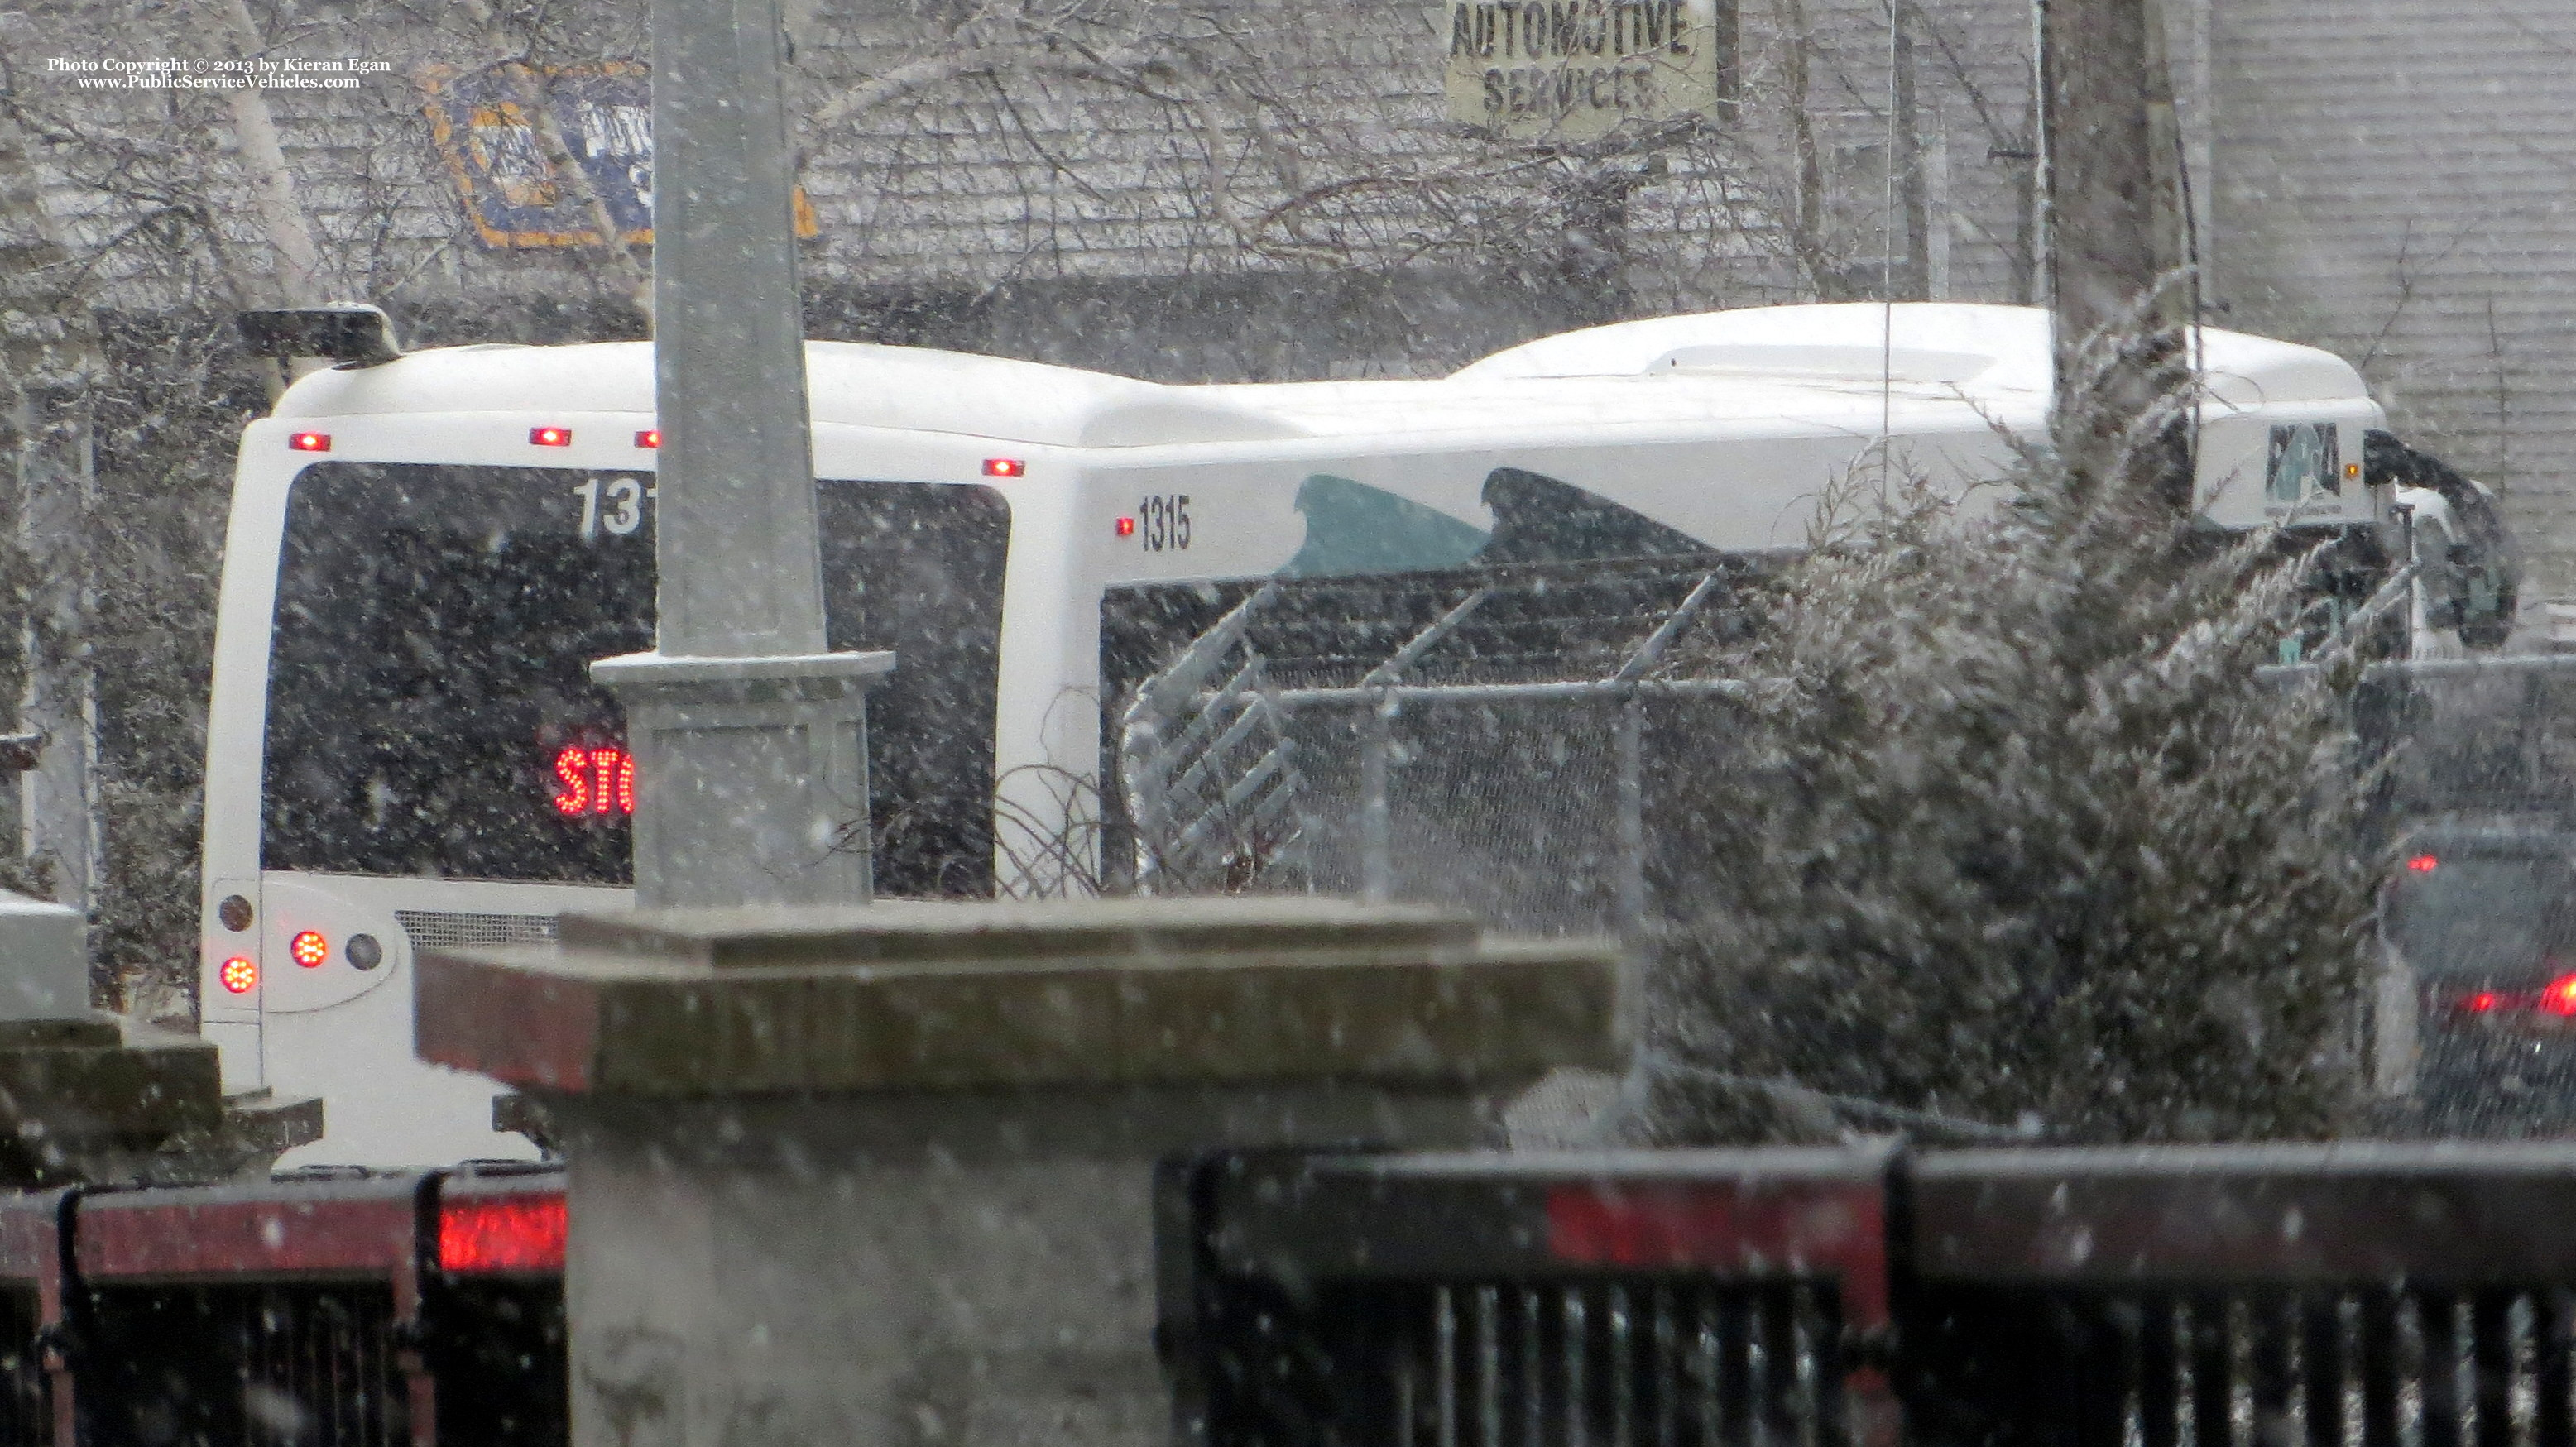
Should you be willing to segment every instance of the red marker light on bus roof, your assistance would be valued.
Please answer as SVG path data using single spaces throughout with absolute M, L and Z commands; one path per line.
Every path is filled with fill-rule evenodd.
M 288 445 L 291 450 L 314 452 L 326 452 L 331 450 L 331 436 L 316 432 L 296 432 L 289 437 Z
M 532 445 L 552 447 L 570 446 L 573 434 L 570 429 L 561 427 L 541 426 L 530 429 L 529 440 Z
M 984 460 L 982 466 L 983 474 L 990 477 L 1007 478 L 1025 477 L 1025 464 L 1021 459 L 989 458 Z
M 236 994 L 248 993 L 258 985 L 258 971 L 256 963 L 247 957 L 235 956 L 224 961 L 219 972 L 221 982 L 227 991 Z
M 643 449 L 658 449 L 661 439 L 661 432 L 657 429 L 638 430 L 634 435 L 634 446 Z
M 1136 530 L 1136 518 L 1129 516 L 1120 516 L 1115 521 L 1115 533 L 1117 537 L 1124 538 L 1133 536 Z
M 2427 853 L 2410 858 L 2405 865 L 2408 870 L 2415 873 L 2431 873 L 2438 867 L 2439 861 L 2437 856 Z
M 2461 1005 L 2471 1013 L 2489 1013 L 2496 1009 L 2501 1002 L 2497 993 L 2492 991 L 2478 991 L 2464 998 Z

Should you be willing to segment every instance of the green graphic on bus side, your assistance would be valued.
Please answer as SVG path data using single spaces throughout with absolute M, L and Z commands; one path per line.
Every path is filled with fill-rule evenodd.
M 1489 539 L 1487 532 L 1430 507 L 1343 477 L 1316 473 L 1303 481 L 1294 504 L 1305 520 L 1305 543 L 1280 571 L 1285 577 L 1320 577 L 1460 568 L 1471 564 Z

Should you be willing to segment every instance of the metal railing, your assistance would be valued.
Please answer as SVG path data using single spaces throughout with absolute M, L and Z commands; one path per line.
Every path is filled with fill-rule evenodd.
M 2576 1146 L 2455 1145 L 1906 1151 L 1883 1142 L 1836 1149 L 1429 1154 L 1225 1153 L 1167 1162 L 1156 1182 L 1158 1335 L 1173 1386 L 1176 1440 L 1202 1447 L 1934 1447 L 2576 1447 Z M 470 1171 L 0 1198 L 0 1443 L 563 1443 L 568 1437 L 561 1176 Z
M 164 1447 L 183 1442 L 429 1447 L 436 1443 L 557 1444 L 568 1439 L 561 1273 L 566 1210 L 559 1170 L 472 1166 L 449 1171 L 0 1197 L 0 1444 Z
M 1166 1170 L 1162 1337 L 1173 1377 L 1180 1440 L 1236 1447 L 1375 1442 L 1420 1447 L 1800 1447 L 1887 1443 L 1896 1421 L 1883 1362 L 1890 1326 L 1883 1213 L 1886 1153 L 1779 1150 L 1558 1156 L 1221 1156 Z
M 1255 612 L 1279 593 L 1275 582 L 1240 603 L 1167 668 L 1139 688 L 1120 724 L 1121 767 L 1144 847 L 1134 863 L 1134 888 L 1144 894 L 1222 890 L 1261 876 L 1274 888 L 1311 889 L 1306 850 L 1310 835 L 1294 748 L 1271 693 L 1262 656 L 1244 646 Z
M 2576 1362 L 2576 1147 L 2359 1145 L 2138 1150 L 1791 1150 L 1480 1156 L 1255 1155 L 1211 1157 L 1167 1172 L 1161 1242 L 1163 1327 L 1183 1439 L 1223 1447 L 1377 1443 L 1430 1447 L 1797 1447 L 1897 1441 L 1963 1447 L 2570 1447 Z
M 2571 1409 L 2570 1291 L 2576 1287 L 2576 1151 L 2564 1146 L 2357 1146 L 2147 1151 L 1977 1151 L 1925 1156 L 1914 1168 L 1906 1395 L 1921 1440 L 2103 1447 L 2352 1447 L 2568 1447 Z

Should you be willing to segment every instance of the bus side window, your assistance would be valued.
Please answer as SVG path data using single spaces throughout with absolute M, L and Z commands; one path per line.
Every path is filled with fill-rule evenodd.
M 2339 440 L 2334 423 L 2275 424 L 2270 431 L 2267 467 L 2266 499 L 2294 503 L 2314 492 L 2340 493 Z

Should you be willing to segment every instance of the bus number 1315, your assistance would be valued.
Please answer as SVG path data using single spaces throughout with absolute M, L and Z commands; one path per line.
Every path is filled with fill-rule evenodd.
M 1191 545 L 1192 527 L 1189 509 L 1191 500 L 1188 494 L 1172 495 L 1146 495 L 1139 504 L 1140 540 L 1144 551 L 1188 550 Z

